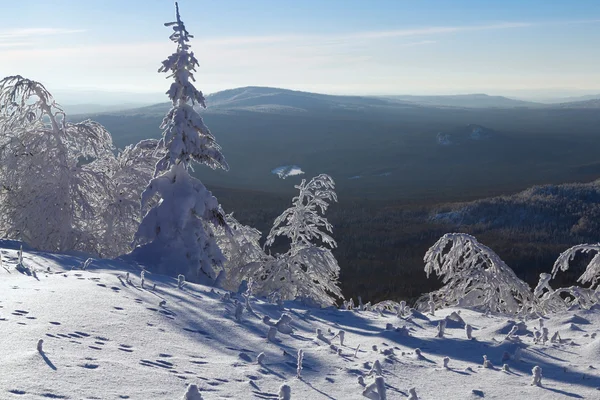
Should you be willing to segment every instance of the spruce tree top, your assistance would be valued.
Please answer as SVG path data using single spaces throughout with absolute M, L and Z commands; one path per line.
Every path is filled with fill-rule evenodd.
M 199 64 L 190 48 L 189 41 L 193 36 L 187 31 L 183 22 L 180 17 L 178 5 L 176 2 L 176 21 L 164 24 L 172 27 L 174 31 L 169 38 L 177 44 L 177 51 L 162 62 L 159 72 L 169 73 L 168 77 L 173 78 L 173 82 L 166 93 L 172 101 L 172 107 L 163 120 L 161 127 L 163 134 L 160 145 L 166 149 L 166 153 L 156 165 L 155 176 L 180 163 L 187 169 L 192 161 L 207 165 L 213 169 L 220 168 L 228 171 L 229 167 L 221 152 L 221 148 L 194 108 L 195 104 L 205 108 L 205 99 L 202 92 L 191 83 L 195 81 L 193 74 Z

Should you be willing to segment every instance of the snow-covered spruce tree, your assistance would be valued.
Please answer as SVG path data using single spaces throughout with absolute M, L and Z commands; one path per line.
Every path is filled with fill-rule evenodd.
M 438 307 L 455 306 L 471 307 L 488 311 L 511 314 L 527 313 L 533 305 L 533 297 L 530 287 L 516 276 L 512 270 L 488 247 L 479 243 L 476 238 L 470 235 L 461 233 L 449 233 L 440 238 L 427 252 L 424 258 L 427 277 L 434 273 L 442 278 L 444 285 L 441 289 L 423 296 L 417 302 L 417 308 L 421 310 L 427 310 L 430 296 Z
M 110 190 L 110 174 L 115 158 L 110 134 L 102 125 L 90 120 L 77 123 L 68 122 L 62 109 L 54 100 L 50 92 L 40 83 L 17 75 L 4 78 L 0 82 L 0 230 L 0 236 L 18 238 L 39 249 L 54 251 L 81 250 L 98 254 L 98 221 L 102 207 Z
M 304 180 L 296 187 L 299 191 L 299 195 L 293 198 L 291 207 L 286 210 L 275 220 L 274 225 L 267 238 L 265 246 L 272 246 L 277 236 L 285 236 L 291 241 L 289 251 L 274 258 L 264 264 L 255 279 L 255 289 L 257 294 L 269 296 L 275 293 L 283 300 L 301 299 L 306 302 L 322 306 L 333 305 L 342 295 L 337 283 L 340 268 L 330 249 L 324 246 L 336 247 L 336 242 L 330 235 L 333 227 L 324 216 L 330 201 L 337 201 L 333 179 L 329 175 L 321 174 L 308 181 Z
M 237 291 L 241 282 L 256 279 L 263 265 L 273 261 L 273 257 L 265 253 L 259 242 L 262 235 L 257 229 L 242 224 L 229 213 L 225 217 L 229 230 L 222 227 L 215 228 L 215 235 L 218 245 L 226 259 L 223 265 L 223 270 L 226 276 L 221 281 L 221 287 L 227 290 L 233 291 Z
M 165 24 L 174 30 L 170 38 L 177 46 L 177 51 L 164 60 L 159 72 L 166 72 L 173 81 L 167 93 L 172 102 L 172 107 L 166 115 L 161 126 L 163 135 L 159 145 L 166 152 L 156 165 L 155 176 L 142 194 L 142 207 L 146 207 L 151 200 L 158 198 L 158 203 L 145 214 L 133 241 L 138 246 L 132 253 L 133 257 L 154 270 L 173 275 L 183 273 L 188 281 L 212 283 L 217 275 L 213 268 L 223 263 L 224 257 L 216 242 L 212 227 L 227 226 L 225 218 L 216 199 L 199 180 L 192 177 L 189 172 L 193 162 L 227 170 L 228 166 L 214 137 L 196 111 L 194 105 L 205 107 L 205 100 L 202 92 L 195 88 L 193 73 L 199 64 L 190 48 L 189 41 L 193 36 L 188 33 L 182 20 L 176 2 L 176 21 Z

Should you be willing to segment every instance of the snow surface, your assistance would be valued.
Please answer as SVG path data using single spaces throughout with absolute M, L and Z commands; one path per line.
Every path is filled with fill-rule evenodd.
M 517 339 L 505 340 L 515 321 L 508 316 L 483 314 L 465 309 L 436 310 L 435 317 L 414 312 L 410 317 L 398 317 L 395 313 L 330 309 L 309 309 L 295 302 L 286 302 L 283 310 L 260 299 L 251 298 L 251 310 L 244 308 L 241 322 L 236 322 L 234 300 L 244 300 L 233 293 L 230 300 L 220 300 L 225 291 L 188 283 L 180 291 L 174 278 L 146 273 L 144 289 L 140 284 L 140 267 L 116 261 L 94 260 L 85 271 L 77 269 L 88 259 L 86 255 L 80 256 L 24 251 L 24 265 L 37 272 L 37 278 L 20 273 L 15 268 L 19 243 L 0 241 L 3 262 L 0 275 L 0 399 L 182 399 L 188 384 L 197 384 L 204 399 L 276 399 L 281 384 L 291 386 L 292 399 L 361 399 L 364 388 L 357 381 L 361 376 L 368 386 L 376 377 L 367 375 L 377 359 L 382 365 L 388 399 L 405 399 L 413 386 L 420 399 L 600 399 L 600 309 L 571 311 L 552 315 L 543 322 L 551 334 L 558 330 L 562 343 L 533 344 L 533 333 L 539 326 L 539 320 L 526 321 L 517 331 Z M 269 324 L 262 323 L 264 315 L 277 322 L 283 311 L 292 317 L 293 334 L 277 333 L 275 342 L 266 341 Z M 455 311 L 472 327 L 474 340 L 466 340 L 463 323 L 448 320 L 443 338 L 436 338 L 438 322 Z M 542 387 L 532 386 L 532 369 L 536 364 L 542 368 Z M 516 348 L 522 348 L 521 360 L 502 361 L 504 353 L 514 355 Z M 304 355 L 301 378 L 297 378 L 297 353 L 301 349 Z M 345 331 L 343 347 L 334 336 L 341 330 Z M 407 327 L 410 337 L 390 328 Z M 482 368 L 484 354 L 494 368 Z M 262 364 L 255 363 L 259 353 L 265 354 Z M 449 357 L 449 368 L 443 368 L 443 357 Z M 510 372 L 501 371 L 503 363 L 509 364 Z M 43 340 L 41 353 L 36 350 L 39 339 Z M 322 330 L 322 339 L 316 339 L 316 329 Z M 421 358 L 414 355 L 417 348 L 421 350 Z
M 284 179 L 290 176 L 302 175 L 304 173 L 299 166 L 295 165 L 289 165 L 285 166 L 281 166 L 273 169 L 271 172 L 279 177 L 279 178 Z

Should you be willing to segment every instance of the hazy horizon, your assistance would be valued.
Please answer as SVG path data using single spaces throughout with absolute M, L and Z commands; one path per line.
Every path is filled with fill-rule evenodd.
M 199 87 L 207 93 L 243 86 L 265 86 L 332 94 L 373 95 L 413 95 L 482 93 L 522 98 L 566 97 L 600 93 L 600 55 L 595 50 L 600 43 L 600 3 L 586 0 L 575 3 L 509 0 L 498 4 L 473 0 L 404 2 L 380 0 L 375 7 L 359 0 L 321 2 L 312 0 L 291 5 L 272 0 L 213 2 L 180 0 L 181 13 L 188 29 L 195 37 L 191 44 L 200 62 L 197 77 Z M 156 73 L 161 61 L 175 50 L 162 23 L 175 19 L 172 1 L 150 2 L 135 0 L 126 2 L 111 0 L 98 4 L 68 0 L 58 0 L 49 4 L 40 0 L 24 0 L 5 4 L 0 19 L 0 76 L 19 74 L 41 81 L 54 91 L 95 91 L 155 94 L 164 93 L 167 85 L 164 75 Z

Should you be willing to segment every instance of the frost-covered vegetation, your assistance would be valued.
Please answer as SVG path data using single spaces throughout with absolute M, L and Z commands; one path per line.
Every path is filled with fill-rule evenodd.
M 78 393 L 54 394 L 30 385 L 26 388 L 43 397 L 62 398 L 80 396 L 99 398 L 64 366 L 96 370 L 106 361 L 71 350 L 62 364 L 54 340 L 69 339 L 69 345 L 81 345 L 95 335 L 85 351 L 102 351 L 111 340 L 98 331 L 111 316 L 127 309 L 112 304 L 114 298 L 136 311 L 119 317 L 122 325 L 109 324 L 110 335 L 125 339 L 127 331 L 143 332 L 140 338 L 163 336 L 153 345 L 139 338 L 137 344 L 149 353 L 139 361 L 140 367 L 169 369 L 158 381 L 172 390 L 179 381 L 193 380 L 180 390 L 184 399 L 203 399 L 205 375 L 212 373 L 210 388 L 235 381 L 223 394 L 227 397 L 242 398 L 250 392 L 260 398 L 329 397 L 328 390 L 341 398 L 363 397 L 378 400 L 402 396 L 414 399 L 439 396 L 439 388 L 419 372 L 428 367 L 445 382 L 468 381 L 477 365 L 491 392 L 505 394 L 498 380 L 512 378 L 522 396 L 538 395 L 549 381 L 553 392 L 578 397 L 582 395 L 556 388 L 561 385 L 588 395 L 600 378 L 589 365 L 583 377 L 591 383 L 576 383 L 566 375 L 573 362 L 556 357 L 586 342 L 582 351 L 598 356 L 597 327 L 586 330 L 578 325 L 600 323 L 600 244 L 580 244 L 561 253 L 550 273 L 542 273 L 533 291 L 494 251 L 467 233 L 446 233 L 424 254 L 424 277 L 438 276 L 441 286 L 410 304 L 389 300 L 373 303 L 360 297 L 345 299 L 339 284 L 340 268 L 333 252 L 337 246 L 331 222 L 324 216 L 331 204 L 338 201 L 333 178 L 325 173 L 300 182 L 291 206 L 276 218 L 263 244 L 261 231 L 239 222 L 191 172 L 193 164 L 226 170 L 230 169 L 217 142 L 195 107 L 206 107 L 203 94 L 193 83 L 198 62 L 190 46 L 191 38 L 176 6 L 176 21 L 167 23 L 176 49 L 158 69 L 172 80 L 167 94 L 172 104 L 162 123 L 163 135 L 159 141 L 145 140 L 119 151 L 114 150 L 110 133 L 94 120 L 71 123 L 43 84 L 15 75 L 0 80 L 0 236 L 18 240 L 1 242 L 0 324 L 22 316 L 36 328 L 18 342 L 27 342 L 26 351 L 1 341 L 0 354 L 9 354 L 7 367 L 23 374 L 49 367 L 69 384 L 54 386 L 64 392 L 79 384 Z M 51 330 L 19 305 L 27 302 L 52 327 L 61 326 L 52 313 L 72 311 L 67 321 L 76 329 L 86 320 L 92 321 L 91 334 L 78 329 L 68 335 Z M 588 286 L 553 287 L 553 279 L 583 255 L 592 256 L 577 283 Z M 163 387 L 118 394 L 120 398 L 151 398 L 168 392 Z M 32 379 L 2 380 L 11 395 L 27 394 L 16 386 Z M 220 365 L 215 372 L 193 370 L 208 363 Z M 119 360 L 114 366 L 119 376 L 130 361 Z M 119 352 L 134 353 L 133 345 L 119 343 Z M 72 298 L 65 302 L 55 300 L 56 290 Z M 13 293 L 22 289 L 32 291 L 26 300 Z M 315 381 L 332 364 L 335 370 L 319 382 Z M 259 375 L 264 377 L 270 392 L 261 391 Z M 9 319 L 2 316 L 7 303 L 14 311 Z M 187 366 L 174 369 L 185 352 Z M 447 378 L 460 364 L 464 369 L 454 378 Z M 11 324 L 11 334 L 28 323 Z M 483 390 L 473 387 L 471 395 L 483 397 Z M 458 390 L 444 398 L 465 398 Z M 210 359 L 198 354 L 196 345 L 209 354 Z M 327 387 L 338 379 L 344 384 Z M 242 368 L 244 376 L 230 369 Z

